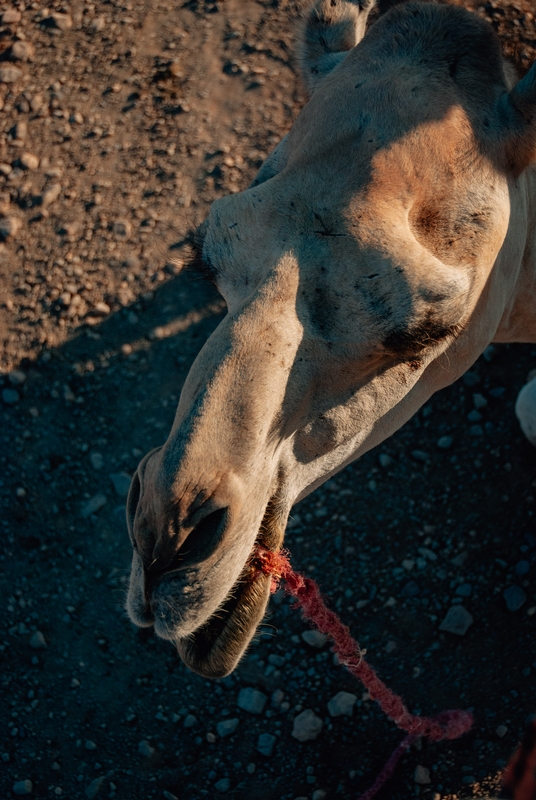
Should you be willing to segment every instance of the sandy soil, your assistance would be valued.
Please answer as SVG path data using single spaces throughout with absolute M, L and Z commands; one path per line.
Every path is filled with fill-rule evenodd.
M 137 4 L 128 0 L 99 0 L 68 4 L 30 2 L 1 7 L 0 46 L 0 236 L 0 373 L 1 619 L 0 796 L 10 798 L 27 789 L 36 797 L 192 800 L 222 795 L 239 800 L 354 798 L 367 787 L 400 737 L 348 674 L 335 665 L 328 646 L 314 648 L 301 637 L 307 627 L 279 594 L 246 659 L 233 677 L 210 683 L 186 671 L 169 645 L 130 625 L 123 610 L 130 549 L 124 522 L 125 486 L 143 453 L 165 440 L 185 375 L 194 356 L 225 310 L 214 289 L 182 272 L 183 249 L 171 247 L 205 216 L 212 199 L 245 188 L 269 151 L 289 129 L 305 99 L 293 61 L 293 39 L 303 3 L 285 0 Z M 414 710 L 430 713 L 457 706 L 474 708 L 475 730 L 459 742 L 413 747 L 382 797 L 463 800 L 497 791 L 497 777 L 536 706 L 534 629 L 536 622 L 535 452 L 523 439 L 512 411 L 516 395 L 536 361 L 535 346 L 491 347 L 460 382 L 432 399 L 391 441 L 347 469 L 295 509 L 287 540 L 296 566 L 319 579 L 325 593 L 368 650 L 368 658 Z M 529 0 L 465 4 L 490 20 L 521 72 L 536 58 L 536 24 Z M 318 739 L 301 743 L 291 736 L 294 718 L 309 708 L 325 723 Z M 461 602 L 475 620 L 463 638 L 438 630 L 450 606 Z M 268 697 L 264 711 L 256 716 L 237 707 L 238 692 L 252 686 Z M 326 703 L 341 689 L 357 696 L 352 716 L 331 717 Z M 510 612 L 503 592 L 517 586 L 521 607 Z M 417 766 L 429 771 L 430 784 L 415 783 Z M 222 737 L 222 722 L 238 719 L 235 732 Z

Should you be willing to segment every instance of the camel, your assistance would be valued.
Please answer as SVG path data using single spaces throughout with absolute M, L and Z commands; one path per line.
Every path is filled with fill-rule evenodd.
M 501 56 L 497 39 L 489 24 L 459 7 L 412 2 L 394 7 L 364 32 L 371 0 L 319 0 L 309 12 L 301 43 L 302 70 L 311 96 L 289 133 L 267 159 L 249 189 L 214 202 L 196 237 L 198 255 L 227 302 L 228 312 L 199 353 L 185 381 L 167 443 L 143 457 L 133 479 L 126 509 L 134 556 L 127 605 L 131 621 L 172 642 L 189 668 L 207 677 L 222 677 L 235 669 L 265 612 L 270 592 L 270 578 L 255 571 L 252 556 L 258 546 L 279 550 L 291 507 L 340 470 L 394 433 L 437 391 L 457 380 L 492 342 L 536 342 L 536 64 L 519 82 Z

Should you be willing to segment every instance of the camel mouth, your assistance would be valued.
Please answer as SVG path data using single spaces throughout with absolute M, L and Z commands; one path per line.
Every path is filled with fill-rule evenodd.
M 271 577 L 260 572 L 253 564 L 251 557 L 246 564 L 240 577 L 231 590 L 226 600 L 214 614 L 199 628 L 187 637 L 176 642 L 176 647 L 181 658 L 188 668 L 206 678 L 222 678 L 233 671 L 252 638 L 265 613 L 270 593 Z

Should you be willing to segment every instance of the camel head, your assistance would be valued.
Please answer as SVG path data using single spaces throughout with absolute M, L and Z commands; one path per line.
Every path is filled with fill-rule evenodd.
M 142 459 L 132 483 L 126 512 L 134 551 L 128 605 L 130 619 L 174 643 L 188 667 L 208 677 L 224 676 L 234 668 L 264 615 L 269 595 L 269 578 L 255 572 L 251 559 L 257 545 L 280 549 L 290 508 L 337 471 L 394 432 L 436 391 L 461 375 L 494 337 L 502 315 L 493 268 L 509 234 L 510 192 L 536 154 L 536 68 L 512 90 L 494 33 L 487 24 L 460 8 L 412 3 L 392 9 L 363 35 L 369 4 L 321 0 L 310 13 L 303 41 L 303 70 L 311 96 L 292 129 L 263 166 L 253 184 L 245 191 L 216 201 L 198 232 L 199 253 L 228 305 L 228 312 L 199 353 L 185 381 L 171 433 L 165 444 Z M 485 301 L 494 307 L 485 317 L 476 312 Z

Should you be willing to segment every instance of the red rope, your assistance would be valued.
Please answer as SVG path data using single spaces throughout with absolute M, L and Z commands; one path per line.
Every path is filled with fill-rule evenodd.
M 359 644 L 351 635 L 349 628 L 341 622 L 338 616 L 326 606 L 316 582 L 293 570 L 286 553 L 282 552 L 277 553 L 258 547 L 253 560 L 253 566 L 272 577 L 272 591 L 276 590 L 279 580 L 284 579 L 286 592 L 294 597 L 302 611 L 303 616 L 321 632 L 332 638 L 339 660 L 367 689 L 371 698 L 377 702 L 389 719 L 408 734 L 390 757 L 373 785 L 361 796 L 360 800 L 370 800 L 391 776 L 399 759 L 415 740 L 422 736 L 431 740 L 455 739 L 470 730 L 473 720 L 471 712 L 456 710 L 443 712 L 433 717 L 421 717 L 410 713 L 399 696 L 395 694 L 388 688 L 364 659 Z

